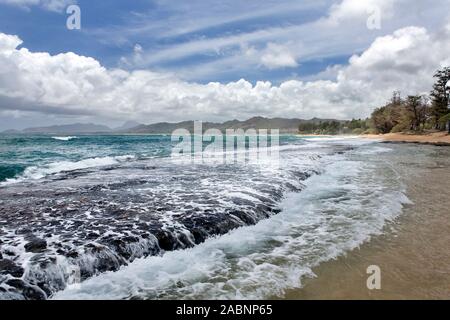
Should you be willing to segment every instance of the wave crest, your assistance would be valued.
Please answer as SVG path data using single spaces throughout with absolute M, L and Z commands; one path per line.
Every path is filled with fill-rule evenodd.
M 62 141 L 68 141 L 79 138 L 76 136 L 56 136 L 51 138 L 57 140 Z

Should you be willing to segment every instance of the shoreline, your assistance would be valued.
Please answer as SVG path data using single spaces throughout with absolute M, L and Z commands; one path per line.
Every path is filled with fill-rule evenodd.
M 420 135 L 416 134 L 394 133 L 375 135 L 362 135 L 361 137 L 368 139 L 381 139 L 381 142 L 386 143 L 411 143 L 428 145 L 443 146 L 450 146 L 450 135 L 445 132 L 439 132 L 433 133 Z
M 446 190 L 450 190 L 449 148 L 436 148 L 430 161 L 423 162 L 413 158 L 404 160 L 395 168 L 406 188 L 406 194 L 412 203 L 405 206 L 402 215 L 386 225 L 383 233 L 373 237 L 359 247 L 336 259 L 324 262 L 312 270 L 315 276 L 301 280 L 303 288 L 288 290 L 284 298 L 289 300 L 346 299 L 371 300 L 426 299 L 435 300 L 448 299 L 450 292 L 450 252 L 447 245 L 450 241 L 448 211 L 449 199 Z M 367 268 L 372 265 L 378 265 L 381 270 L 381 290 L 369 290 L 366 285 L 368 276 Z M 414 146 L 398 146 L 402 148 L 417 148 Z M 422 148 L 433 148 L 424 145 Z

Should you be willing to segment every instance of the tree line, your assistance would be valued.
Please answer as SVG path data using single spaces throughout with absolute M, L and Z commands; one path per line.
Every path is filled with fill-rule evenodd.
M 365 132 L 369 129 L 369 119 L 354 119 L 350 121 L 325 120 L 323 121 L 314 121 L 301 123 L 299 126 L 299 132 L 305 134 L 322 134 L 326 135 L 347 134 L 361 134 Z
M 432 130 L 439 131 L 450 130 L 450 67 L 445 67 L 435 73 L 434 77 L 436 80 L 429 95 L 410 95 L 404 98 L 401 96 L 400 92 L 396 91 L 386 105 L 375 109 L 370 117 L 366 119 L 354 119 L 350 121 L 331 121 L 309 122 L 300 124 L 299 129 L 300 133 L 315 134 L 361 134 L 365 133 L 380 134 L 399 132 L 422 132 L 426 130 Z

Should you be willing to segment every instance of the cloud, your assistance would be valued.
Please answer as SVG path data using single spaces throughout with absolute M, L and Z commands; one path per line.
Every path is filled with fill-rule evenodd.
M 276 62 L 281 60 L 268 53 L 262 62 L 261 55 L 269 42 L 283 46 L 288 53 L 284 55 L 288 67 L 294 66 L 294 62 L 306 66 L 303 70 L 309 70 L 307 66 L 310 62 L 317 64 L 330 59 L 339 59 L 364 50 L 379 36 L 391 33 L 400 28 L 412 25 L 424 27 L 431 31 L 436 30 L 448 16 L 450 4 L 449 0 L 436 0 L 435 6 L 430 6 L 426 1 L 394 0 L 334 0 L 332 1 L 316 1 L 314 14 L 307 16 L 304 12 L 299 19 L 285 19 L 275 13 L 270 23 L 256 23 L 250 18 L 253 11 L 257 12 L 256 16 L 268 14 L 266 10 L 250 10 L 235 3 L 231 4 L 231 16 L 242 11 L 240 26 L 227 26 L 227 32 L 222 32 L 223 23 L 227 23 L 230 12 L 228 7 L 216 9 L 213 13 L 198 4 L 187 15 L 184 7 L 170 14 L 168 19 L 162 22 L 157 19 L 141 18 L 147 22 L 141 28 L 119 27 L 113 32 L 106 30 L 100 35 L 115 38 L 107 40 L 126 39 L 131 49 L 133 43 L 139 42 L 144 49 L 137 59 L 132 51 L 123 59 L 128 62 L 127 67 L 137 69 L 147 68 L 177 72 L 186 80 L 207 81 L 222 79 L 238 79 L 243 76 L 254 78 L 260 76 L 265 72 L 264 79 L 271 79 L 271 71 L 277 68 Z M 368 28 L 369 18 L 373 16 L 373 8 L 379 8 L 380 28 Z M 182 33 L 193 31 L 200 32 L 179 38 L 161 40 L 159 36 Z M 202 22 L 214 23 L 212 15 L 220 29 L 203 30 Z M 242 47 L 253 48 L 259 54 L 249 55 Z M 293 2 L 280 3 L 283 13 Z M 144 39 L 138 37 L 144 32 L 150 38 Z M 289 69 L 286 68 L 284 77 L 288 76 Z M 304 10 L 311 5 L 306 2 Z M 303 79 L 306 74 L 299 74 Z M 261 65 L 267 70 L 261 70 Z M 236 69 L 240 72 L 230 72 Z
M 406 27 L 398 30 L 389 35 L 377 38 L 362 54 L 352 56 L 347 65 L 334 68 L 336 75 L 336 80 L 287 81 L 275 86 L 269 82 L 260 81 L 253 85 L 244 79 L 224 84 L 215 82 L 204 84 L 183 81 L 172 74 L 154 72 L 147 70 L 126 71 L 121 69 L 107 69 L 94 59 L 71 53 L 53 55 L 43 52 L 32 52 L 23 47 L 19 49 L 22 41 L 16 36 L 0 34 L 0 109 L 34 111 L 52 114 L 96 115 L 100 118 L 117 119 L 135 119 L 142 122 L 173 121 L 188 119 L 219 120 L 250 117 L 256 115 L 310 118 L 314 116 L 344 118 L 368 116 L 373 108 L 385 102 L 394 90 L 400 90 L 405 94 L 425 93 L 430 90 L 433 80 L 432 76 L 437 69 L 449 63 L 450 49 L 450 29 L 445 28 L 433 34 L 421 27 Z
M 279 23 L 280 19 L 290 15 L 300 16 L 305 13 L 324 8 L 331 0 L 305 0 L 301 1 L 293 0 L 267 0 L 263 3 L 257 2 L 245 2 L 238 0 L 231 0 L 224 2 L 220 0 L 192 0 L 186 3 L 178 1 L 154 1 L 154 6 L 150 11 L 133 12 L 134 18 L 130 24 L 114 30 L 115 37 L 111 37 L 111 30 L 100 29 L 92 30 L 96 33 L 109 38 L 108 40 L 115 41 L 120 33 L 120 42 L 127 41 L 128 38 L 151 33 L 157 38 L 172 38 L 189 34 L 203 34 L 209 30 L 244 24 L 254 21 L 271 20 L 271 23 Z M 163 19 L 157 13 L 162 13 Z
M 267 47 L 261 58 L 261 63 L 265 66 L 270 69 L 282 68 L 287 67 L 297 67 L 298 65 L 297 61 L 296 61 L 295 57 L 288 47 L 280 45 L 273 43 L 268 43 Z
M 334 5 L 330 8 L 328 17 L 325 20 L 336 24 L 343 23 L 350 20 L 358 19 L 362 17 L 365 19 L 376 10 L 379 10 L 381 16 L 385 18 L 389 18 L 393 16 L 394 12 L 394 6 L 397 4 L 401 4 L 405 0 L 344 0 L 339 3 Z
M 8 35 L 1 33 L 0 34 L 0 52 L 9 53 L 11 53 L 16 50 L 16 48 L 22 44 L 23 42 L 18 36 L 12 35 Z
M 50 11 L 58 12 L 62 12 L 70 5 L 76 3 L 76 0 L 0 0 L 0 4 L 5 4 L 17 6 L 25 9 L 29 9 L 33 6 L 38 6 Z

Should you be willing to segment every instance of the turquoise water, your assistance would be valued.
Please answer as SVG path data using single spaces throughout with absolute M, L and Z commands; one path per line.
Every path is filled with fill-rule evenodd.
M 160 157 L 170 157 L 173 144 L 170 135 L 83 135 L 70 137 L 66 136 L 34 135 L 0 135 L 0 182 L 10 179 L 18 177 L 24 173 L 27 168 L 33 167 L 43 167 L 61 162 L 77 162 L 88 159 L 101 158 L 111 158 L 127 156 L 131 156 L 136 159 L 140 159 Z M 280 137 L 280 144 L 297 143 L 301 143 L 301 139 L 295 136 L 284 136 Z
M 286 289 L 299 287 L 303 278 L 312 274 L 311 268 L 323 261 L 332 259 L 358 246 L 383 230 L 386 223 L 397 216 L 407 201 L 397 174 L 391 148 L 368 140 L 345 137 L 314 137 L 280 136 L 279 158 L 257 163 L 184 162 L 170 157 L 173 144 L 169 135 L 82 135 L 75 137 L 55 137 L 43 135 L 3 136 L 0 141 L 0 255 L 23 267 L 23 274 L 0 275 L 0 299 L 76 299 L 80 298 L 145 299 L 209 299 L 264 298 L 283 295 Z
M 171 147 L 170 136 L 160 135 L 136 136 L 127 136 L 123 135 L 119 136 L 108 135 L 102 136 L 99 135 L 70 137 L 71 139 L 67 141 L 58 139 L 65 137 L 56 137 L 44 135 L 21 135 L 19 136 L 0 136 L 0 181 L 16 177 L 23 173 L 26 168 L 36 166 L 43 166 L 53 163 L 65 161 L 76 162 L 86 159 L 93 158 L 115 157 L 128 155 L 132 155 L 137 158 L 146 157 L 166 157 L 170 155 Z

